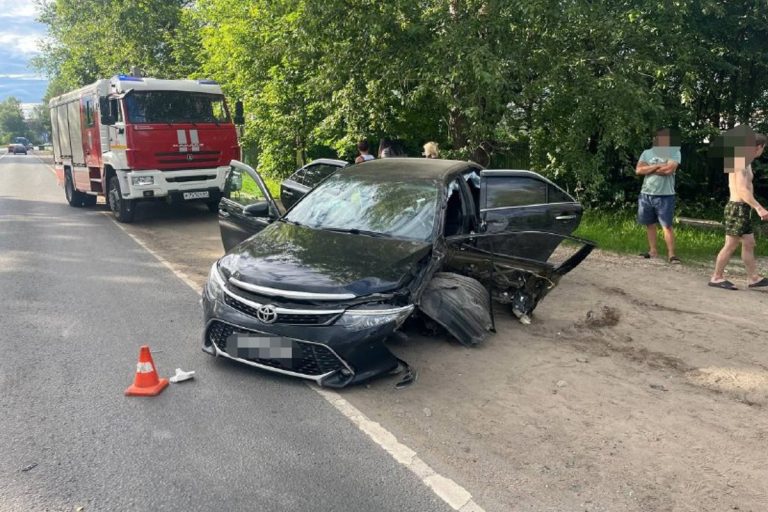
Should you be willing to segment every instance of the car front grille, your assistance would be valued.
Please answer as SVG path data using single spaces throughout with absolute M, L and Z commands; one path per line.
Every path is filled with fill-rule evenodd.
M 291 339 L 293 347 L 293 356 L 289 362 L 283 359 L 245 359 L 255 363 L 308 376 L 317 376 L 322 375 L 345 368 L 344 364 L 327 346 Z M 209 343 L 213 343 L 221 350 L 233 357 L 240 357 L 235 353 L 229 352 L 227 344 L 229 338 L 234 334 L 251 336 L 263 334 L 238 327 L 218 321 L 212 321 L 206 332 L 206 339 Z
M 279 324 L 304 325 L 327 325 L 341 313 L 323 314 L 291 314 L 279 313 L 274 323 Z M 248 315 L 258 319 L 257 314 L 257 309 L 230 296 L 225 294 L 224 300 L 226 304 Z

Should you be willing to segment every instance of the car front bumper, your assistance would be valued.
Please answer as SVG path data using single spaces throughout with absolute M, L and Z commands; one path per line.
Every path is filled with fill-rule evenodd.
M 202 302 L 205 327 L 203 335 L 203 351 L 214 356 L 223 357 L 258 368 L 286 375 L 312 380 L 323 386 L 339 388 L 391 372 L 398 367 L 399 362 L 384 344 L 385 339 L 392 334 L 399 325 L 392 323 L 361 330 L 351 330 L 344 326 L 332 324 L 328 325 L 266 324 L 254 317 L 227 304 L 211 295 L 207 287 L 203 291 Z M 270 357 L 269 353 L 243 355 L 241 350 L 236 345 L 238 336 L 258 340 L 272 338 L 282 344 L 283 348 L 290 349 L 290 357 Z

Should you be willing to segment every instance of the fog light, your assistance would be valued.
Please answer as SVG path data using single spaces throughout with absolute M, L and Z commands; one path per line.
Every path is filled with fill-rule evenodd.
M 139 186 L 154 185 L 154 176 L 133 176 L 132 179 L 132 184 L 135 186 Z
M 154 195 L 154 191 L 150 190 L 148 191 L 143 191 L 143 196 L 146 197 L 153 197 Z

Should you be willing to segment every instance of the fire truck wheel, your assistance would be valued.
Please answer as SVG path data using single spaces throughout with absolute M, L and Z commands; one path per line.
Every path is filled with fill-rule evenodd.
M 215 200 L 217 201 L 210 201 L 206 204 L 208 208 L 211 213 L 217 213 L 219 208 L 219 200 Z
M 88 196 L 85 194 L 76 190 L 72 179 L 71 172 L 67 169 L 65 172 L 65 194 L 67 201 L 70 206 L 77 207 L 83 206 Z
M 119 222 L 128 223 L 133 221 L 135 209 L 135 201 L 122 198 L 118 178 L 114 175 L 109 182 L 108 202 L 111 210 Z

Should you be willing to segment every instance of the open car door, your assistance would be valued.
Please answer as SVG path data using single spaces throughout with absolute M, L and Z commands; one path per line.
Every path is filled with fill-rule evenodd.
M 480 174 L 480 187 L 479 208 L 482 230 L 488 233 L 497 233 L 509 231 L 543 231 L 568 236 L 572 235 L 580 223 L 583 210 L 581 205 L 566 192 L 543 176 L 531 171 L 523 170 L 483 170 Z M 530 244 L 523 250 L 509 253 L 520 257 L 546 261 L 561 242 L 556 238 L 540 238 L 536 244 Z
M 595 247 L 594 242 L 556 233 L 537 231 L 507 231 L 503 232 L 462 235 L 446 238 L 447 250 L 444 269 L 475 279 L 484 285 L 494 301 L 511 305 L 513 313 L 519 318 L 530 315 L 540 300 L 556 286 L 561 277 L 580 264 Z M 555 247 L 556 251 L 544 260 L 537 258 L 543 248 Z
M 218 211 L 221 239 L 226 252 L 244 240 L 257 233 L 280 217 L 283 213 L 271 196 L 263 180 L 256 170 L 241 162 L 234 160 L 230 162 L 230 168 L 226 176 L 225 185 Z

